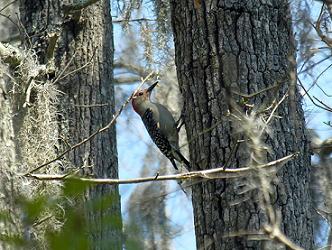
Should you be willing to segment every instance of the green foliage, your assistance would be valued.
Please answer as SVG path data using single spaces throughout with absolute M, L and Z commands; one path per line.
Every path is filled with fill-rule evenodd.
M 26 199 L 26 198 L 22 196 L 21 195 L 17 201 L 17 202 L 23 211 L 23 213 L 25 216 L 24 223 L 28 225 L 33 223 L 37 221 L 38 217 L 41 216 L 42 213 L 44 209 L 47 202 L 47 197 L 43 196 L 38 196 L 33 199 Z
M 65 181 L 63 189 L 64 196 L 71 197 L 75 197 L 84 193 L 89 184 L 88 184 L 77 179 L 71 179 Z
M 24 239 L 23 240 L 21 235 L 15 235 L 5 234 L 1 234 L 0 237 L 0 241 L 5 242 L 9 245 L 11 245 L 17 247 L 22 247 L 27 246 L 27 242 Z
M 89 239 L 87 233 L 87 227 L 86 220 L 84 215 L 84 211 L 73 207 L 68 207 L 66 210 L 66 220 L 60 232 L 49 232 L 48 237 L 49 248 L 55 250 L 66 249 L 70 250 L 71 249 L 81 249 L 79 250 L 89 249 Z
M 3 226 L 0 236 L 0 245 L 10 246 L 14 248 L 33 249 L 48 249 L 55 250 L 78 249 L 82 250 L 89 249 L 92 244 L 94 239 L 91 235 L 97 235 L 100 233 L 105 233 L 102 229 L 109 228 L 122 228 L 121 216 L 120 217 L 109 212 L 115 198 L 113 194 L 108 194 L 92 200 L 86 199 L 90 191 L 94 188 L 99 188 L 75 179 L 65 180 L 60 196 L 54 197 L 50 195 L 37 195 L 32 200 L 19 195 L 15 199 L 15 206 L 18 211 L 0 211 L 0 222 Z M 34 232 L 37 227 L 43 227 L 45 230 L 45 236 L 38 235 Z M 88 225 L 88 216 L 96 216 L 96 223 L 93 225 Z M 115 240 L 108 237 L 104 237 L 106 242 L 101 244 L 108 246 Z M 20 219 L 20 225 L 14 224 L 13 215 Z M 52 223 L 56 223 L 60 225 L 55 227 Z M 14 228 L 20 226 L 20 231 Z
M 86 219 L 83 208 L 79 202 L 67 202 L 71 200 L 69 200 L 64 204 L 65 221 L 60 231 L 56 232 L 48 232 L 47 236 L 49 248 L 54 250 L 61 249 L 88 249 L 89 243 L 87 235 L 87 226 Z M 64 197 L 67 199 L 81 197 L 79 196 L 83 195 L 88 186 L 87 184 L 81 181 L 74 179 L 65 181 L 63 188 Z

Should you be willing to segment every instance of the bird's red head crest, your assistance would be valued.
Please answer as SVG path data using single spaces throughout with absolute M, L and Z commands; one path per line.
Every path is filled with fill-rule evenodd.
M 144 109 L 142 109 L 144 105 L 145 102 L 149 101 L 150 96 L 153 89 L 157 86 L 158 82 L 157 80 L 156 82 L 152 84 L 149 88 L 137 91 L 134 94 L 132 98 L 132 104 L 133 108 L 138 114 L 142 115 L 142 112 L 144 112 Z

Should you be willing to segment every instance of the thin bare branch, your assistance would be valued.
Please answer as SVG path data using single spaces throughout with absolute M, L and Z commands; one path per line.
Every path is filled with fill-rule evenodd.
M 277 109 L 285 99 L 288 95 L 288 93 L 286 93 L 275 106 L 272 110 L 270 114 L 270 115 L 265 123 L 265 124 L 261 131 L 259 135 L 259 137 L 262 136 L 262 135 L 265 131 L 268 125 L 272 119 L 274 114 Z
M 111 104 L 107 103 L 104 103 L 100 104 L 92 104 L 88 105 L 90 104 L 84 105 L 73 105 L 76 107 L 88 108 L 101 107 L 109 106 Z
M 321 41 L 323 41 L 327 46 L 331 48 L 332 46 L 332 38 L 329 37 L 325 35 L 322 31 L 320 25 L 321 25 L 321 21 L 323 14 L 323 12 L 325 5 L 323 2 L 320 12 L 318 19 L 317 17 L 316 25 L 315 25 L 311 23 L 311 24 L 316 31 L 317 35 L 320 37 Z
M 328 97 L 332 97 L 332 94 L 327 93 L 319 84 L 316 84 L 319 89 Z
M 282 82 L 280 81 L 277 82 L 277 83 L 273 85 L 266 88 L 260 90 L 254 93 L 250 94 L 246 94 L 237 92 L 238 91 L 231 90 L 231 92 L 239 96 L 246 98 L 251 98 L 255 97 L 255 96 L 267 91 L 271 90 L 272 89 L 280 87 L 280 86 Z
M 14 40 L 18 40 L 24 35 L 22 35 L 23 33 L 20 26 L 9 16 L 7 15 L 5 15 L 0 12 L 0 16 L 1 16 L 9 20 L 18 30 L 20 34 L 20 35 L 17 36 L 17 35 L 9 37 L 7 40 L 1 40 L 0 42 L 7 43 L 9 43 Z
M 332 108 L 331 108 L 317 99 L 318 98 L 314 97 L 317 101 L 321 103 L 322 105 L 317 104 L 315 101 L 308 92 L 304 86 L 299 78 L 298 79 L 298 83 L 299 81 L 300 85 L 305 92 L 308 97 L 313 104 L 318 107 L 330 112 L 332 112 Z
M 140 66 L 136 64 L 127 63 L 121 60 L 119 60 L 114 63 L 114 68 L 123 68 L 127 70 L 127 71 L 131 73 L 136 74 L 142 77 L 146 77 L 150 72 L 147 71 L 146 68 Z M 156 74 L 155 71 L 154 74 Z M 152 78 L 154 76 L 153 74 Z
M 35 227 L 40 225 L 47 221 L 53 217 L 53 215 L 48 215 L 50 216 L 46 216 L 46 217 L 35 222 L 32 226 Z
M 268 125 L 268 124 L 271 120 L 272 119 L 275 112 L 280 105 L 285 99 L 288 95 L 288 93 L 286 93 L 275 106 L 272 111 L 267 121 L 266 120 L 266 125 Z
M 268 234 L 271 239 L 274 239 L 282 243 L 290 249 L 295 250 L 304 250 L 304 249 L 295 244 L 290 240 L 288 238 L 280 229 L 280 228 L 274 225 L 273 226 L 269 225 L 264 225 L 263 227 L 264 231 Z
M 313 96 L 313 98 L 323 106 L 325 110 L 330 111 L 328 112 L 332 112 L 332 108 L 326 104 L 322 101 L 317 98 L 318 97 Z
M 248 176 L 253 169 L 251 167 L 247 167 L 234 169 L 225 169 L 222 167 L 217 168 L 199 171 L 194 171 L 180 174 L 160 176 L 159 175 L 148 177 L 128 179 L 120 180 L 122 179 L 96 178 L 86 178 L 73 175 L 64 174 L 60 175 L 52 174 L 33 174 L 31 170 L 28 174 L 23 174 L 23 176 L 33 178 L 38 180 L 51 181 L 62 181 L 70 179 L 78 180 L 84 182 L 92 184 L 107 184 L 111 185 L 120 184 L 128 184 L 148 182 L 155 181 L 178 180 L 184 180 L 200 178 L 205 179 L 215 179 L 236 178 L 244 176 Z M 287 162 L 298 155 L 295 153 L 274 161 L 262 165 L 258 165 L 257 168 L 260 169 L 264 168 L 267 171 L 275 171 L 282 166 Z
M 93 60 L 94 56 L 94 54 L 93 54 L 88 62 L 81 66 L 82 67 L 76 68 L 77 69 L 71 71 L 63 76 L 58 78 L 58 81 L 60 81 L 67 77 L 68 76 L 73 74 L 85 68 L 91 64 Z
M 19 28 L 18 28 L 20 32 L 21 34 L 22 32 L 22 37 L 24 37 L 24 35 L 25 35 L 29 44 L 29 48 L 32 49 L 33 47 L 32 41 L 30 36 L 26 29 L 26 28 L 23 24 L 18 13 L 16 13 L 16 17 L 18 24 L 17 24 Z
M 302 70 L 302 66 L 301 69 L 297 74 L 297 75 L 305 73 L 317 66 L 322 63 L 328 60 L 332 57 L 332 55 L 329 55 L 325 57 L 317 62 L 312 64 L 306 68 Z M 304 67 L 304 64 L 303 65 Z
M 27 106 L 31 106 L 30 99 L 32 89 L 34 85 L 34 82 L 33 77 L 30 77 L 27 85 L 28 87 L 26 91 L 26 96 L 25 101 L 23 105 L 23 108 L 26 108 Z
M 136 84 L 139 80 L 140 82 L 141 77 L 137 76 L 126 76 L 122 77 L 114 77 L 114 84 L 118 85 L 123 84 Z
M 63 69 L 53 81 L 53 84 L 55 84 L 60 78 L 64 73 L 68 67 L 69 67 L 71 63 L 74 59 L 75 56 L 77 52 L 77 50 L 75 50 L 74 54 L 72 56 L 69 60 L 68 62 Z
M 4 6 L 4 7 L 0 9 L 0 13 L 6 9 L 8 7 L 17 1 L 18 0 L 12 0 L 14 1 L 10 2 Z
M 179 147 L 180 149 L 186 146 L 187 145 L 191 144 L 192 142 L 196 140 L 201 136 L 215 129 L 216 128 L 218 128 L 216 127 L 222 123 L 222 122 L 227 121 L 227 116 L 226 118 L 222 118 L 222 119 L 218 121 L 214 124 L 208 128 L 207 128 L 200 132 L 195 136 L 188 141 L 184 144 Z
M 131 22 L 153 22 L 157 21 L 156 19 L 144 18 L 135 18 L 137 19 L 132 19 L 128 20 L 124 19 L 113 19 L 112 22 L 113 23 Z
M 320 73 L 316 78 L 309 88 L 307 89 L 308 93 L 316 84 L 318 86 L 317 81 L 318 83 L 319 78 L 327 71 L 332 67 L 332 64 L 331 64 L 327 67 L 321 72 Z M 323 91 L 324 94 L 325 92 L 320 88 L 322 87 L 318 87 Z

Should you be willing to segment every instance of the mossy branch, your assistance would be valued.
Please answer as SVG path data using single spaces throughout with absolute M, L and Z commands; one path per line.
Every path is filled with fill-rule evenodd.
M 20 65 L 20 64 L 23 59 L 23 55 L 21 51 L 17 48 L 16 47 L 9 44 L 5 44 L 1 42 L 0 43 L 0 57 L 3 61 L 3 62 L 7 63 L 13 68 L 14 68 Z

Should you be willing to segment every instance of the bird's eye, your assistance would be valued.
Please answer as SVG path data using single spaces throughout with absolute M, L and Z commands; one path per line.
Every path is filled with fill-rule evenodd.
M 142 96 L 143 94 L 143 92 L 141 92 L 140 91 L 139 96 Z

